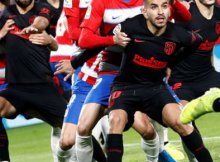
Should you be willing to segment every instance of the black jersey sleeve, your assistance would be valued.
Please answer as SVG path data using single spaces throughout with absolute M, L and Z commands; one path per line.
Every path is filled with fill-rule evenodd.
M 7 12 L 8 11 L 4 10 L 0 18 L 0 29 L 2 29 L 2 28 L 6 22 L 7 20 Z
M 111 34 L 112 34 L 116 35 L 117 33 L 122 32 L 127 33 L 125 34 L 130 35 L 131 31 L 132 31 L 132 27 L 131 22 L 132 24 L 132 20 L 133 19 L 129 18 L 127 19 L 123 22 L 122 22 L 115 27 L 112 31 Z
M 49 23 L 52 15 L 51 10 L 51 9 L 49 5 L 45 3 L 38 3 L 37 8 L 38 12 L 38 16 L 41 16 L 47 18 L 49 21 Z
M 182 46 L 171 58 L 169 62 L 169 66 L 171 69 L 177 64 L 184 59 L 190 55 L 193 54 L 194 51 L 197 50 L 197 49 L 203 41 L 203 40 L 202 36 L 197 33 L 191 32 L 185 32 L 186 34 L 186 39 L 182 40 L 183 45 Z
M 77 56 L 75 58 L 71 60 L 71 64 L 74 69 L 75 69 L 81 66 L 87 61 L 94 56 L 101 52 L 104 48 L 103 46 L 102 48 L 92 49 L 86 50 Z

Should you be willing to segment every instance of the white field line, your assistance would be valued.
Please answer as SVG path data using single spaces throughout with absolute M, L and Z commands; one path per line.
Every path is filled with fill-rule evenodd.
M 203 141 L 209 142 L 210 141 L 216 140 L 220 140 L 220 136 L 216 136 L 212 137 L 203 137 Z M 129 143 L 131 144 L 127 143 L 129 144 L 124 144 L 124 147 L 131 147 L 136 146 L 140 146 L 140 143 Z M 179 143 L 182 141 L 180 140 L 171 140 L 168 142 L 175 143 Z

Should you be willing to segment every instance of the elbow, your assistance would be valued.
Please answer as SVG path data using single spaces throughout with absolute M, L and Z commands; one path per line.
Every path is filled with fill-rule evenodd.
M 191 14 L 190 14 L 186 16 L 184 22 L 189 22 L 193 19 L 192 18 Z
M 52 51 L 57 51 L 58 50 L 58 46 L 49 46 L 49 49 Z
M 78 43 L 79 47 L 83 49 L 88 49 L 89 48 L 88 44 L 89 46 L 89 40 L 85 37 L 80 37 Z
M 73 33 L 70 33 L 70 39 L 74 41 L 74 42 L 79 40 L 79 36 Z
M 58 49 L 58 45 L 54 46 L 56 47 L 53 47 L 52 51 L 57 51 Z

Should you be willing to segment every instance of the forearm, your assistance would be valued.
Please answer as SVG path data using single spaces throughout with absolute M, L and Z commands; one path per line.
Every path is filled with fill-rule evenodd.
M 52 51 L 56 51 L 58 48 L 58 44 L 55 38 L 51 35 L 49 35 L 50 37 L 51 42 L 48 44 L 48 48 Z
M 105 48 L 103 47 L 101 48 L 86 50 L 77 56 L 73 59 L 71 60 L 71 64 L 74 69 L 76 69 L 80 66 L 81 66 L 87 61 L 91 58 L 98 54 L 99 53 Z
M 90 30 L 86 28 L 83 28 L 79 39 L 79 46 L 83 49 L 89 49 L 98 48 L 110 45 L 114 45 L 114 43 L 113 36 L 100 36 Z
M 81 30 L 79 26 L 79 20 L 77 19 L 80 19 L 75 17 L 69 16 L 67 17 L 68 29 L 70 37 L 73 41 L 78 41 L 79 39 L 79 35 L 80 37 Z

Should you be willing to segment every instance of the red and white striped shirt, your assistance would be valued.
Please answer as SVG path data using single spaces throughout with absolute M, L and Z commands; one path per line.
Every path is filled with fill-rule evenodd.
M 75 46 L 73 41 L 71 40 L 69 35 L 68 30 L 66 23 L 66 21 L 67 21 L 63 10 L 61 14 L 61 15 L 57 23 L 56 32 L 56 38 L 58 45 L 58 50 L 56 51 L 51 51 L 50 60 L 50 62 L 59 62 L 61 60 L 70 60 L 73 55 L 75 55 L 75 51 L 77 51 L 77 47 Z

